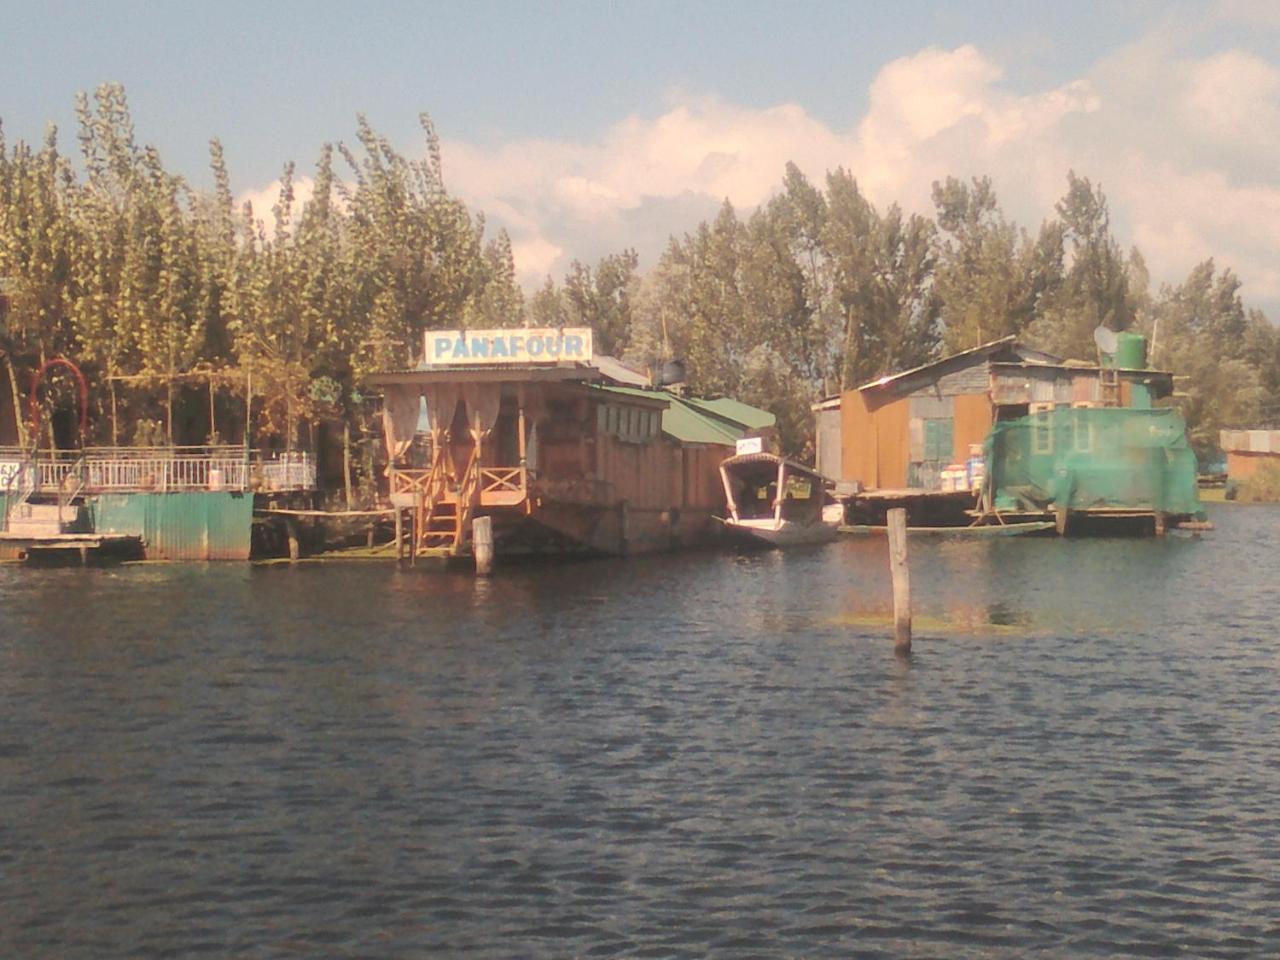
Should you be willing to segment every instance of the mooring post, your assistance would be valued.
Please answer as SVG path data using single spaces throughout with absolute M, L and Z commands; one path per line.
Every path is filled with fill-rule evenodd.
M 403 510 L 398 504 L 395 508 L 395 543 L 397 562 L 403 562 Z
M 285 521 L 289 558 L 291 562 L 296 562 L 300 557 L 300 543 L 299 530 L 297 521 L 292 518 L 287 518 Z
M 1057 505 L 1054 510 L 1056 532 L 1060 536 L 1066 536 L 1069 516 L 1067 507 L 1064 505 Z
M 904 508 L 894 508 L 887 511 L 890 566 L 893 585 L 895 637 L 895 653 L 906 654 L 911 652 L 911 611 L 909 569 L 908 565 L 906 512 Z
M 488 516 L 474 518 L 472 526 L 472 542 L 477 576 L 487 576 L 491 575 L 494 556 L 494 547 L 492 529 L 492 518 Z

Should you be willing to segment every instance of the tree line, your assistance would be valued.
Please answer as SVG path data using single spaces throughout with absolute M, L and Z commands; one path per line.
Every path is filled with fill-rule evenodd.
M 1257 426 L 1280 417 L 1280 336 L 1260 311 L 1245 309 L 1237 276 L 1209 260 L 1197 266 L 1181 285 L 1152 288 L 1141 253 L 1119 248 L 1102 189 L 1072 172 L 1053 216 L 1032 233 L 1006 218 L 988 178 L 934 184 L 934 216 L 875 208 L 848 170 L 835 170 L 818 186 L 789 164 L 774 197 L 744 218 L 727 201 L 713 219 L 675 237 L 647 272 L 632 249 L 571 267 L 565 277 L 525 297 L 516 281 L 510 241 L 446 191 L 438 137 L 424 113 L 422 157 L 407 158 L 359 117 L 353 142 L 321 147 L 309 200 L 298 202 L 294 165 L 284 167 L 278 199 L 270 212 L 236 206 L 220 142 L 209 142 L 213 190 L 197 191 L 136 138 L 123 88 L 112 83 L 77 99 L 78 160 L 63 152 L 54 129 L 39 147 L 0 140 L 0 357 L 17 405 L 30 372 L 50 357 L 67 356 L 85 368 L 91 385 L 91 442 L 125 444 L 237 441 L 291 447 L 322 423 L 370 436 L 373 406 L 361 387 L 367 373 L 409 364 L 426 328 L 591 325 L 599 348 L 642 366 L 683 358 L 692 392 L 731 395 L 777 413 L 787 452 L 802 455 L 811 448 L 814 399 L 1009 333 L 1064 357 L 1093 358 L 1093 328 L 1138 329 L 1154 341 L 1152 364 L 1180 375 L 1178 398 L 1199 453 L 1210 454 L 1221 426 Z

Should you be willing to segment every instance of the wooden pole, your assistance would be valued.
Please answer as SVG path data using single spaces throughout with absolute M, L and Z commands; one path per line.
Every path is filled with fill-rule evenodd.
M 492 571 L 494 548 L 492 529 L 492 518 L 488 516 L 474 518 L 472 525 L 472 540 L 477 576 L 489 576 Z
M 1067 531 L 1069 516 L 1067 507 L 1064 505 L 1055 506 L 1054 514 L 1055 518 L 1055 527 L 1056 531 L 1059 536 L 1065 536 Z
M 292 518 L 287 518 L 285 522 L 288 545 L 289 561 L 297 561 L 300 556 L 300 543 L 299 530 L 297 521 Z
M 343 441 L 343 475 L 346 509 L 352 509 L 351 450 L 350 445 L 350 423 L 344 420 Z
M 910 654 L 912 639 L 910 589 L 907 544 L 906 511 L 902 507 L 888 510 L 888 525 L 890 568 L 892 577 L 894 598 L 895 654 Z
M 403 512 L 401 508 L 397 506 L 395 510 L 395 535 L 396 555 L 398 564 L 403 560 Z

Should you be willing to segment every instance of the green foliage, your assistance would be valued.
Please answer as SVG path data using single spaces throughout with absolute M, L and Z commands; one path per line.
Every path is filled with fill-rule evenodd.
M 210 195 L 194 194 L 182 178 L 166 171 L 155 149 L 137 144 L 123 87 L 110 83 L 77 100 L 78 137 L 85 174 L 76 177 L 52 130 L 39 151 L 20 142 L 9 149 L 0 131 L 0 278 L 4 278 L 7 308 L 0 320 L 0 352 L 18 378 L 48 357 L 65 354 L 84 366 L 92 384 L 95 439 L 122 440 L 119 422 L 142 424 L 133 433 L 155 442 L 151 425 L 162 416 L 164 439 L 197 443 L 206 437 L 173 436 L 179 422 L 209 422 L 211 417 L 175 415 L 174 408 L 253 388 L 253 422 L 222 425 L 221 433 L 293 441 L 308 420 L 337 417 L 356 423 L 366 416 L 354 386 L 368 371 L 406 364 L 425 329 L 462 324 L 509 327 L 522 321 L 523 307 L 507 235 L 485 241 L 484 223 L 445 191 L 438 140 L 428 117 L 420 117 L 426 140 L 424 160 L 408 160 L 358 117 L 355 148 L 325 145 L 316 165 L 312 197 L 299 203 L 292 163 L 284 168 L 278 200 L 271 211 L 236 211 L 221 144 L 209 143 L 214 189 Z M 334 171 L 335 153 L 348 165 L 345 180 Z
M 634 249 L 571 266 L 560 287 L 550 279 L 526 300 L 517 284 L 511 242 L 505 232 L 486 237 L 486 224 L 446 190 L 439 138 L 424 114 L 421 159 L 404 156 L 359 116 L 353 141 L 322 146 L 306 199 L 293 164 L 284 166 L 279 196 L 271 211 L 237 210 L 221 144 L 210 141 L 213 191 L 197 194 L 136 137 L 123 88 L 112 83 L 76 100 L 77 136 L 84 173 L 77 175 L 52 129 L 39 148 L 0 139 L 0 356 L 16 382 L 46 358 L 65 354 L 85 366 L 92 388 L 94 438 L 203 441 L 182 424 L 205 423 L 227 437 L 293 443 L 308 423 L 337 418 L 360 430 L 370 415 L 359 386 L 369 372 L 406 365 L 431 328 L 587 325 L 595 331 L 597 348 L 647 369 L 679 357 L 695 394 L 731 395 L 775 412 L 787 452 L 803 456 L 812 449 L 813 400 L 1008 334 L 1063 356 L 1094 359 L 1094 328 L 1139 329 L 1155 342 L 1150 364 L 1179 374 L 1178 403 L 1197 454 L 1209 454 L 1221 428 L 1265 426 L 1280 420 L 1280 332 L 1239 298 L 1239 279 L 1210 260 L 1196 267 L 1182 284 L 1152 292 L 1140 252 L 1120 252 L 1102 188 L 1071 171 L 1054 215 L 1032 235 L 1005 218 L 989 178 L 934 183 L 934 219 L 871 204 L 851 172 L 837 169 L 817 185 L 788 163 L 775 196 L 745 218 L 726 201 L 715 217 L 672 239 L 656 264 L 643 273 Z M 251 391 L 253 417 L 235 419 Z

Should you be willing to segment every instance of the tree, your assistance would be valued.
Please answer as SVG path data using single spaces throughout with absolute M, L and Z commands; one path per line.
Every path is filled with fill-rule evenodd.
M 608 355 L 621 356 L 629 346 L 632 321 L 631 301 L 636 283 L 639 260 L 636 252 L 630 249 L 618 254 L 611 254 L 601 259 L 594 270 L 577 260 L 573 261 L 562 290 L 563 302 L 570 323 L 589 327 L 593 330 L 596 351 Z

